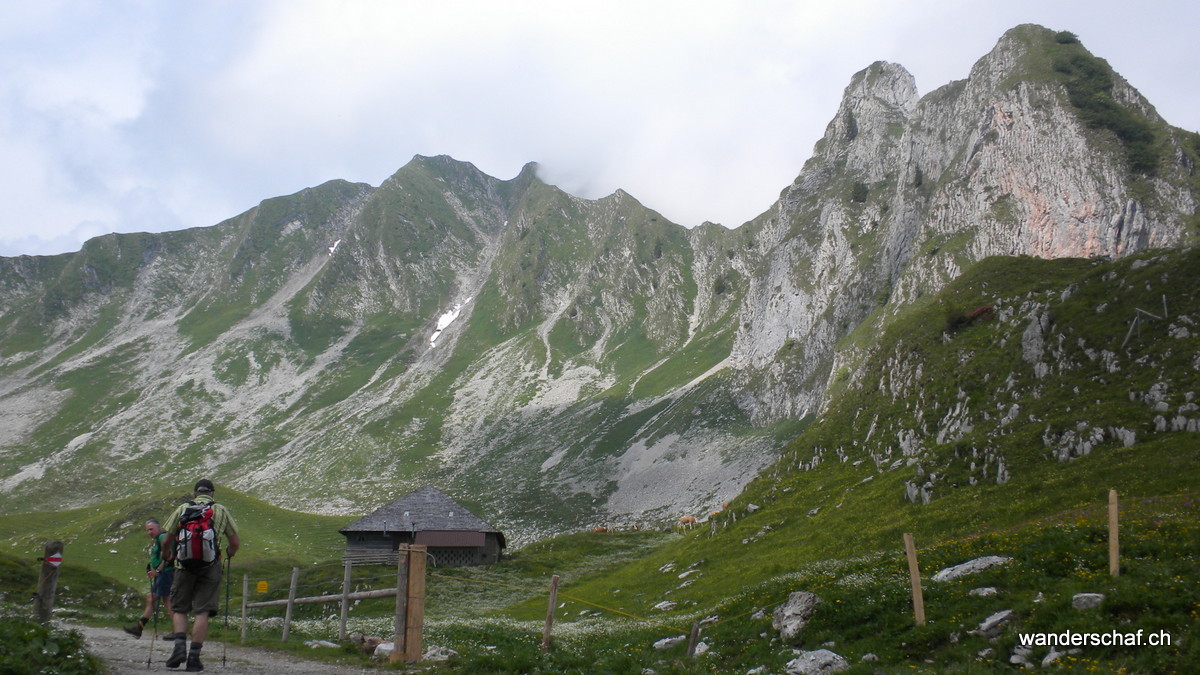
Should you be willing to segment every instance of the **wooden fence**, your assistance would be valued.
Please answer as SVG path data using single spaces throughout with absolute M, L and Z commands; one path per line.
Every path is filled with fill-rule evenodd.
M 903 537 L 910 576 L 915 621 L 919 625 L 924 625 L 926 621 L 923 595 L 916 548 L 913 537 L 910 533 L 904 533 Z M 1119 503 L 1118 492 L 1114 489 L 1110 489 L 1108 495 L 1108 508 L 1107 517 L 1109 572 L 1114 578 L 1120 574 L 1119 522 Z
M 390 658 L 394 661 L 403 660 L 411 664 L 421 659 L 423 643 L 424 609 L 427 547 L 401 545 L 398 551 L 387 558 L 396 560 L 397 582 L 396 587 L 353 593 L 349 591 L 354 560 L 346 560 L 342 593 L 338 594 L 296 598 L 300 568 L 293 568 L 287 600 L 249 602 L 249 576 L 243 575 L 242 640 L 246 638 L 248 609 L 285 606 L 286 610 L 284 622 L 282 640 L 288 641 L 294 608 L 298 604 L 340 603 L 339 640 L 346 640 L 350 601 L 373 598 L 396 597 L 396 610 L 394 626 L 394 649 Z

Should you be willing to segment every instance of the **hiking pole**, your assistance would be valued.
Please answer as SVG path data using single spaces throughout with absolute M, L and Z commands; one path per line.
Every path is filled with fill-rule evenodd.
M 154 624 L 152 637 L 150 643 L 147 661 L 147 668 L 151 668 L 154 647 L 154 643 L 157 637 L 158 623 L 158 596 L 155 595 L 155 578 L 151 578 L 150 583 L 150 597 L 153 608 L 153 624 Z
M 226 667 L 226 660 L 229 635 L 228 631 L 230 596 L 231 568 L 231 556 L 226 557 L 226 569 L 225 573 L 226 579 L 225 610 L 222 661 L 222 668 Z

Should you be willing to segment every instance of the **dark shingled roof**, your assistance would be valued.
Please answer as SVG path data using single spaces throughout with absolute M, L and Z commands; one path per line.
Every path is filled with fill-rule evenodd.
M 429 484 L 384 506 L 339 530 L 343 533 L 356 532 L 410 531 L 415 532 L 431 530 L 440 531 L 462 531 L 498 533 L 504 539 L 499 530 L 459 505 L 444 493 Z

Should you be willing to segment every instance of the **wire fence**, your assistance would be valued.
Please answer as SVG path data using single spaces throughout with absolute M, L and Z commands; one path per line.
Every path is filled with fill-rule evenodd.
M 289 627 L 277 619 L 283 613 L 286 620 L 328 618 L 335 614 L 323 606 L 335 603 L 342 605 L 339 638 L 345 640 L 348 633 L 380 626 L 391 610 L 398 589 L 397 551 L 324 563 L 252 578 L 244 577 L 245 603 L 253 613 L 244 615 L 243 636 L 249 623 L 265 634 L 282 629 L 285 640 Z M 557 598 L 595 610 L 601 616 L 619 617 L 689 637 L 689 656 L 700 631 L 767 615 L 786 603 L 791 590 L 758 600 L 749 609 L 725 616 L 716 614 L 702 618 L 684 613 L 667 618 L 653 618 L 606 602 L 557 589 L 557 577 L 553 587 L 535 587 L 527 583 L 473 577 L 460 573 L 444 573 L 435 568 L 422 575 L 432 583 L 431 598 L 444 599 L 459 595 L 450 585 L 504 592 L 505 606 Z M 928 548 L 959 544 L 984 536 L 1001 534 L 1045 524 L 1053 525 L 1087 518 L 1093 520 L 1106 509 L 1098 504 L 1053 514 L 1027 522 L 927 544 Z M 1166 497 L 1127 499 L 1120 505 L 1123 511 L 1131 513 L 1159 507 L 1163 503 L 1195 501 L 1198 495 L 1185 494 Z M 556 613 L 567 605 L 547 606 L 547 645 L 550 623 Z M 1115 529 L 1115 504 L 1109 503 L 1109 525 Z M 458 619 L 471 619 L 467 611 L 455 612 Z M 919 578 L 913 588 L 919 588 Z

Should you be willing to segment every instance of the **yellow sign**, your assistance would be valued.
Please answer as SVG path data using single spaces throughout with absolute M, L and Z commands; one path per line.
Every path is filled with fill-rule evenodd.
M 268 590 L 268 585 L 267 581 L 257 581 L 257 593 L 266 593 Z

